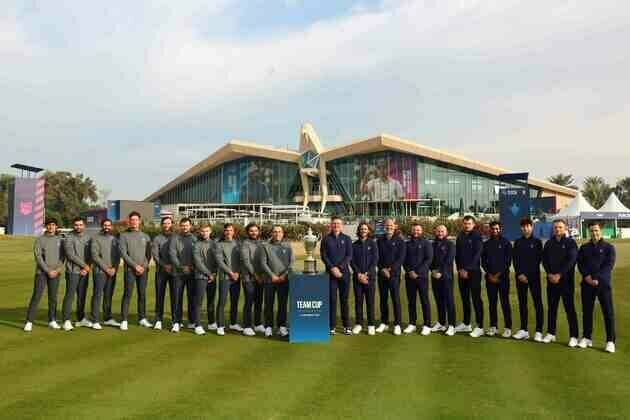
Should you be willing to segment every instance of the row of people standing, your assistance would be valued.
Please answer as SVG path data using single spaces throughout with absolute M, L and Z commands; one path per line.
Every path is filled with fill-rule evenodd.
M 615 258 L 615 247 L 602 239 L 600 226 L 596 223 L 590 224 L 591 240 L 578 248 L 576 242 L 566 235 L 566 223 L 560 219 L 554 223 L 554 236 L 544 244 L 533 236 L 533 223 L 529 218 L 521 221 L 522 236 L 513 243 L 502 236 L 500 222 L 490 223 L 491 236 L 485 243 L 475 228 L 475 220 L 471 215 L 463 218 L 461 232 L 454 243 L 447 239 L 448 231 L 443 224 L 435 228 L 433 241 L 424 238 L 422 226 L 417 223 L 411 225 L 410 237 L 406 242 L 398 232 L 394 219 L 389 218 L 384 221 L 384 236 L 373 239 L 370 224 L 360 223 L 357 229 L 358 238 L 354 243 L 343 232 L 343 221 L 335 216 L 331 221 L 331 232 L 321 240 L 321 255 L 329 275 L 330 291 L 330 334 L 336 334 L 337 301 L 339 301 L 344 334 L 359 334 L 363 328 L 364 304 L 367 314 L 367 334 L 383 333 L 391 328 L 389 306 L 390 298 L 393 308 L 393 335 L 410 334 L 417 330 L 417 299 L 422 309 L 423 323 L 420 332 L 423 336 L 442 331 L 449 336 L 459 333 L 468 333 L 474 338 L 498 335 L 498 305 L 500 301 L 505 327 L 501 336 L 520 340 L 529 339 L 528 320 L 528 294 L 532 297 L 536 320 L 534 340 L 543 343 L 555 342 L 559 301 L 563 302 L 569 325 L 569 347 L 592 347 L 592 325 L 594 301 L 599 298 L 605 322 L 607 351 L 615 352 L 615 336 L 611 284 Z M 578 324 L 574 301 L 575 265 L 582 274 L 583 337 L 578 341 Z M 510 270 L 514 267 L 520 318 L 520 329 L 512 335 L 512 312 L 510 302 Z M 403 268 L 410 323 L 402 330 L 400 287 Z M 453 265 L 455 266 L 462 305 L 463 320 L 457 325 L 455 317 Z M 547 274 L 547 334 L 543 335 L 544 312 L 542 294 L 541 264 Z M 482 296 L 482 279 L 484 279 L 489 304 L 490 328 L 484 331 L 484 308 Z M 351 328 L 348 299 L 351 282 L 355 293 L 355 325 Z M 429 289 L 432 289 L 439 319 L 432 325 Z M 375 291 L 378 286 L 380 302 L 380 321 L 377 327 L 375 318 Z M 472 325 L 472 311 L 477 325 Z
M 201 308 L 205 297 L 209 321 L 207 327 L 221 335 L 225 334 L 225 308 L 229 295 L 230 305 L 229 329 L 249 336 L 258 331 L 270 337 L 273 333 L 273 316 L 274 300 L 278 299 L 276 325 L 281 336 L 287 336 L 288 279 L 294 260 L 292 248 L 284 239 L 284 228 L 279 225 L 272 228 L 270 241 L 260 241 L 260 228 L 254 223 L 247 226 L 247 239 L 240 241 L 236 239 L 235 226 L 229 223 L 224 225 L 221 238 L 216 241 L 212 239 L 210 225 L 201 225 L 198 237 L 192 234 L 190 219 L 180 219 L 178 233 L 174 232 L 172 219 L 168 217 L 161 219 L 161 232 L 153 241 L 140 230 L 141 220 L 137 211 L 129 214 L 129 229 L 117 237 L 112 234 L 113 226 L 111 220 L 103 220 L 100 232 L 92 239 L 86 234 L 84 221 L 80 218 L 73 220 L 73 232 L 63 239 L 57 235 L 57 221 L 49 218 L 45 224 L 45 233 L 36 240 L 34 247 L 36 270 L 33 292 L 28 307 L 24 331 L 32 331 L 35 314 L 44 290 L 48 287 L 48 324 L 50 328 L 69 331 L 77 327 L 89 327 L 101 331 L 102 324 L 128 330 L 129 308 L 134 290 L 137 290 L 138 325 L 159 330 L 163 328 L 164 308 L 167 289 L 170 296 L 171 312 L 171 332 L 179 332 L 183 325 L 184 291 L 187 299 L 187 326 L 200 335 L 205 333 L 201 316 Z M 151 258 L 155 263 L 155 322 L 148 322 L 146 311 L 146 292 Z M 112 301 L 121 260 L 124 272 L 124 288 L 121 305 L 121 321 L 115 320 L 112 313 Z M 57 294 L 60 276 L 65 267 L 66 285 L 62 313 L 63 321 L 61 327 L 56 320 Z M 237 322 L 241 285 L 245 295 L 243 319 L 244 327 Z M 93 289 L 90 315 L 85 312 L 90 272 L 92 276 Z M 77 321 L 72 323 L 72 307 L 77 297 L 76 313 Z M 263 302 L 267 302 L 263 319 Z

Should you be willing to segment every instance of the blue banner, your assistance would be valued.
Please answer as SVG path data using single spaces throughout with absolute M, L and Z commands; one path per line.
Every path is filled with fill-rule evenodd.
M 293 274 L 289 278 L 290 292 L 290 343 L 321 342 L 329 343 L 330 339 L 329 330 L 329 284 L 328 275 L 324 273 L 315 275 Z
M 525 217 L 529 217 L 529 208 L 530 210 L 528 189 L 524 188 L 502 188 L 499 192 L 500 219 L 502 226 L 503 236 L 507 239 L 511 241 L 518 239 L 521 235 L 520 228 L 520 220 Z

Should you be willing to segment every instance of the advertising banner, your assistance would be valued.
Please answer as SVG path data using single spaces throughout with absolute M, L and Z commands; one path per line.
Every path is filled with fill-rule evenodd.
M 289 281 L 290 292 L 289 295 L 290 303 L 289 307 L 290 313 L 290 334 L 289 339 L 290 343 L 323 342 L 327 343 L 330 341 L 329 328 L 329 282 L 327 273 L 313 275 L 297 274 L 291 274 Z
M 9 200 L 9 220 L 8 233 L 15 235 L 39 235 L 43 233 L 44 214 L 45 210 L 44 206 L 45 194 L 45 180 L 42 176 L 41 178 L 16 178 L 10 191 Z
M 521 236 L 520 227 L 520 220 L 525 217 L 529 217 L 529 197 L 527 188 L 501 188 L 499 194 L 500 220 L 503 226 L 503 236 L 510 241 L 515 240 Z

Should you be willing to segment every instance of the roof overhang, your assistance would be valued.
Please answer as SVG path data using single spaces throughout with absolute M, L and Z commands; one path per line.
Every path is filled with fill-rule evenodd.
M 216 151 L 203 160 L 187 170 L 182 174 L 171 181 L 158 190 L 147 197 L 144 201 L 152 201 L 156 199 L 161 195 L 178 185 L 221 164 L 244 157 L 257 157 L 283 161 L 294 163 L 298 162 L 300 155 L 298 152 L 285 149 L 281 149 L 240 140 L 231 140 L 227 144 Z

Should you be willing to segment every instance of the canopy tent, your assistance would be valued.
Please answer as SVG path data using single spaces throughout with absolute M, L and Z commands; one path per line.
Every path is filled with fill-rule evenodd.
M 568 206 L 563 208 L 556 214 L 551 217 L 552 220 L 559 219 L 579 218 L 582 213 L 589 212 L 597 212 L 583 196 L 581 192 L 578 192 L 575 198 L 570 202 Z
M 580 216 L 581 220 L 598 220 L 602 221 L 602 227 L 605 237 L 617 237 L 619 234 L 619 220 L 630 220 L 630 211 L 618 198 L 615 193 L 611 193 L 607 200 L 599 210 L 582 212 Z M 609 220 L 609 223 L 604 222 Z
M 630 213 L 630 209 L 628 209 L 618 198 L 614 192 L 610 194 L 607 200 L 604 204 L 597 212 L 612 213 Z

